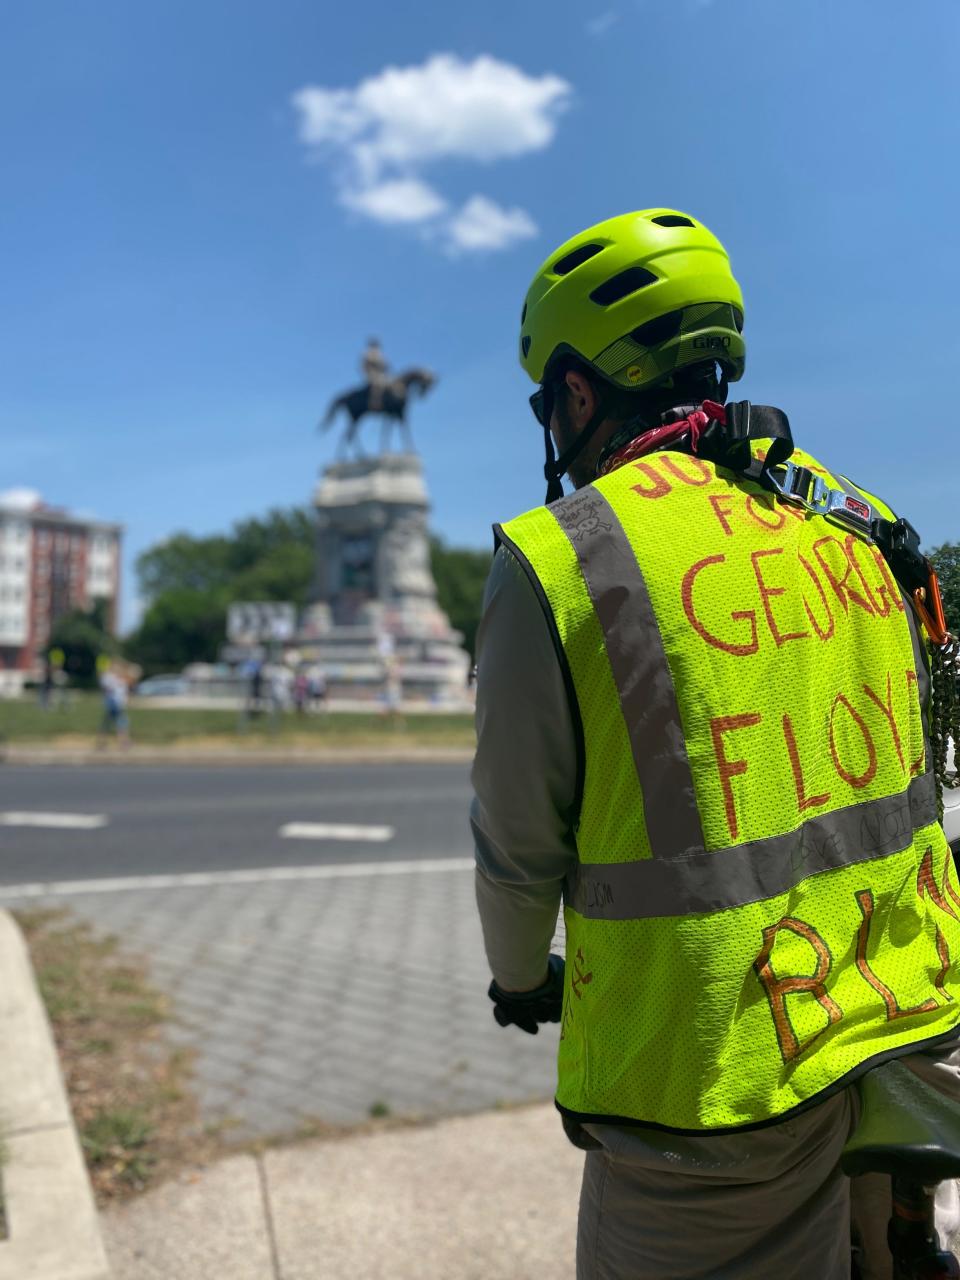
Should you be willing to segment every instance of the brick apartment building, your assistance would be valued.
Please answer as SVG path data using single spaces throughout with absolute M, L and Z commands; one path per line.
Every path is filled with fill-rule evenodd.
M 23 490 L 0 495 L 0 672 L 31 672 L 39 668 L 39 656 L 47 643 L 53 623 L 63 614 L 77 608 L 89 608 L 97 598 L 107 600 L 110 630 L 116 629 L 119 592 L 121 525 L 76 516 L 65 510 L 44 505 L 38 494 Z

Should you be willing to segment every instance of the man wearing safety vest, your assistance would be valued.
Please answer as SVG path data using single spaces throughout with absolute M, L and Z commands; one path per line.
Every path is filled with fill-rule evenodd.
M 671 209 L 650 209 L 613 218 L 576 235 L 547 258 L 526 294 L 520 336 L 521 363 L 538 388 L 530 403 L 545 433 L 549 503 L 499 526 L 479 639 L 474 809 L 478 897 L 498 1022 L 536 1033 L 539 1022 L 560 1021 L 557 1104 L 569 1137 L 586 1151 L 577 1259 L 578 1280 L 837 1279 L 850 1276 L 849 1185 L 836 1166 L 856 1113 L 852 1083 L 869 1068 L 899 1055 L 956 1091 L 960 1006 L 960 889 L 939 819 L 928 720 L 930 681 L 924 633 L 912 606 L 936 629 L 908 582 L 911 528 L 879 500 L 792 444 L 786 416 L 772 407 L 726 403 L 727 386 L 744 374 L 743 299 L 723 246 L 697 219 Z M 561 900 L 567 960 L 549 954 Z M 564 472 L 577 490 L 562 498 Z

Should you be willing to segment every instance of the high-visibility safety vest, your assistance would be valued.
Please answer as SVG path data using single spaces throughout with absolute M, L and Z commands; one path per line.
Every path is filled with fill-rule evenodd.
M 526 567 L 552 625 L 581 739 L 581 798 L 576 836 L 579 864 L 565 891 L 566 982 L 559 1051 L 558 1107 L 579 1120 L 616 1121 L 690 1132 L 761 1126 L 822 1098 L 876 1063 L 955 1033 L 960 1010 L 960 886 L 937 814 L 936 787 L 925 721 L 930 686 L 926 656 L 891 571 L 873 543 L 692 455 L 664 451 L 622 466 L 579 492 L 497 527 L 498 537 Z M 798 449 L 792 457 L 834 487 L 861 494 Z M 890 509 L 866 495 L 887 519 Z

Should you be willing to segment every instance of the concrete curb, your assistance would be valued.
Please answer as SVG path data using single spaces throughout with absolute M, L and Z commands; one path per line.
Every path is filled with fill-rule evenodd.
M 0 1280 L 109 1280 L 110 1273 L 101 1238 L 97 1212 L 61 1074 L 55 1045 L 34 977 L 28 951 L 19 928 L 9 913 L 0 909 L 0 1042 L 5 1049 L 0 1081 L 0 1132 L 8 1158 L 1 1171 L 9 1238 L 0 1242 Z
M 127 751 L 17 746 L 8 746 L 0 755 L 0 764 L 22 765 L 97 766 L 177 765 L 219 767 L 255 766 L 302 766 L 336 764 L 449 763 L 469 763 L 475 755 L 472 748 L 432 748 L 362 747 L 320 750 L 281 748 L 263 750 L 130 747 Z

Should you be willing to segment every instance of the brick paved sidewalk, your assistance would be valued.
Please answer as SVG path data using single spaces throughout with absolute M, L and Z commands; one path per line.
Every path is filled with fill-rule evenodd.
M 122 891 L 32 901 L 30 905 L 64 905 L 102 931 L 118 934 L 125 949 L 146 957 L 152 980 L 172 997 L 175 1017 L 168 1030 L 172 1039 L 196 1051 L 197 1087 L 204 1124 L 225 1126 L 227 1139 L 293 1135 L 320 1124 L 357 1124 L 376 1112 L 435 1117 L 548 1098 L 553 1094 L 557 1029 L 548 1026 L 536 1038 L 495 1026 L 485 991 L 489 981 L 476 914 L 471 871 L 449 870 L 313 881 Z M 11 893 L 3 905 L 17 905 Z

